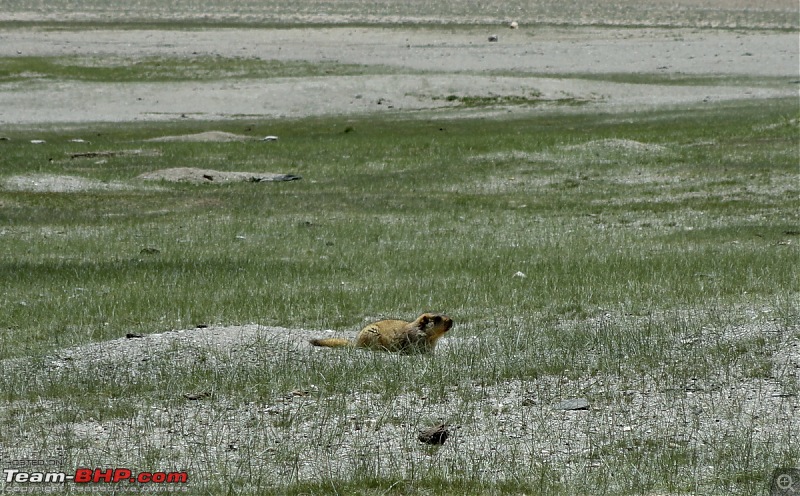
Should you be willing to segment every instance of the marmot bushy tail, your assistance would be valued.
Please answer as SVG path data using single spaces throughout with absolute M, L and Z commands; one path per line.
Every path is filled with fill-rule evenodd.
M 438 340 L 453 326 L 453 321 L 446 315 L 431 313 L 425 313 L 412 322 L 408 322 L 400 320 L 383 320 L 368 325 L 361 330 L 354 341 L 338 338 L 313 339 L 309 342 L 314 346 L 335 347 L 348 347 L 348 346 L 408 354 L 417 353 L 426 353 L 432 351 Z
M 320 339 L 313 339 L 309 341 L 312 345 L 316 346 L 327 347 L 344 347 L 353 346 L 354 343 L 346 339 L 342 338 L 322 338 Z

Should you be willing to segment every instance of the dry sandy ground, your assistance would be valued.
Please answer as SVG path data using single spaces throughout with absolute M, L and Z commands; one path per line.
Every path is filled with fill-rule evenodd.
M 347 415 L 319 418 L 328 406 L 342 400 L 341 396 L 322 396 L 314 385 L 233 406 L 210 390 L 180 391 L 167 408 L 155 400 L 128 419 L 83 418 L 40 434 L 24 430 L 37 425 L 19 422 L 17 436 L 44 440 L 45 446 L 59 446 L 66 431 L 81 448 L 75 455 L 85 464 L 99 463 L 138 466 L 140 449 L 156 449 L 176 467 L 189 470 L 196 482 L 243 464 L 255 472 L 253 484 L 280 486 L 290 479 L 318 480 L 321 475 L 346 479 L 365 457 L 397 462 L 375 470 L 396 476 L 398 469 L 412 479 L 416 471 L 434 462 L 466 467 L 477 465 L 483 470 L 507 474 L 508 463 L 515 463 L 527 474 L 526 460 L 545 460 L 567 479 L 598 469 L 604 458 L 588 454 L 619 444 L 653 443 L 706 456 L 708 446 L 721 446 L 745 432 L 754 446 L 776 441 L 776 431 L 795 424 L 800 407 L 794 394 L 787 394 L 775 379 L 746 379 L 716 383 L 694 379 L 671 390 L 645 376 L 634 385 L 601 375 L 581 381 L 570 381 L 554 376 L 489 385 L 453 382 L 448 393 L 437 401 L 429 401 L 423 393 L 404 393 L 389 401 L 372 392 L 354 391 L 346 395 Z M 288 358 L 303 363 L 331 359 L 331 354 L 349 356 L 354 368 L 369 368 L 374 356 L 368 352 L 312 348 L 306 340 L 331 332 L 267 327 L 252 324 L 166 332 L 133 339 L 124 338 L 58 351 L 45 359 L 43 370 L 31 370 L 23 359 L 14 362 L 27 377 L 77 374 L 85 376 L 89 368 L 105 378 L 153 374 L 165 366 L 175 374 L 192 367 L 210 367 L 227 374 L 243 365 L 273 370 Z M 735 342 L 745 336 L 783 332 L 778 325 L 769 322 L 719 330 L 723 332 L 682 342 L 681 346 L 700 346 L 705 339 Z M 451 439 L 439 450 L 431 451 L 416 441 L 417 428 L 426 427 L 441 418 L 453 422 Z M 776 377 L 800 367 L 800 358 L 786 342 L 785 352 L 775 355 Z M 14 409 L 22 418 L 42 409 L 55 410 L 65 406 L 44 401 L 20 402 L 0 408 Z M 600 326 L 611 317 L 621 333 L 641 324 L 635 317 L 603 316 L 595 324 Z M 436 355 L 453 348 L 481 346 L 457 336 L 443 339 Z M 589 409 L 566 411 L 557 407 L 562 401 L 586 395 L 590 401 Z M 715 475 L 714 460 L 708 458 L 689 476 L 698 481 Z M 298 456 L 288 463 L 280 445 L 291 446 Z M 404 356 L 379 354 L 381 360 L 411 360 Z M 462 387 L 476 391 L 472 397 L 459 393 Z M 413 362 L 424 374 L 425 360 Z M 573 323 L 563 323 L 566 333 Z
M 471 26 L 449 29 L 422 27 L 342 27 L 272 29 L 126 30 L 55 31 L 38 29 L 0 29 L 0 57 L 80 55 L 113 59 L 153 56 L 188 57 L 207 55 L 289 61 L 332 62 L 390 67 L 393 74 L 299 78 L 234 79 L 216 81 L 114 84 L 43 80 L 0 83 L 0 124 L 173 120 L 180 117 L 201 119 L 297 117 L 432 109 L 449 106 L 445 96 L 527 95 L 535 91 L 547 99 L 571 98 L 590 101 L 606 110 L 727 100 L 790 96 L 798 94 L 798 44 L 796 32 L 679 29 L 575 27 L 571 28 L 524 26 L 517 30 Z M 651 74 L 657 76 L 727 76 L 744 80 L 709 85 L 629 84 L 564 76 L 608 74 Z M 757 77 L 778 77 L 767 84 L 756 84 Z M 497 33 L 501 41 L 488 43 L 488 35 Z
M 139 21 L 218 21 L 240 23 L 323 23 L 327 24 L 356 23 L 426 23 L 439 25 L 460 24 L 493 24 L 514 19 L 525 25 L 542 24 L 579 26 L 586 25 L 753 28 L 798 28 L 797 0 L 607 0 L 588 2 L 584 0 L 406 0 L 402 2 L 365 0 L 173 0 L 138 0 L 134 2 L 115 0 L 73 0 L 69 2 L 56 2 L 40 0 L 4 0 L 0 21 Z

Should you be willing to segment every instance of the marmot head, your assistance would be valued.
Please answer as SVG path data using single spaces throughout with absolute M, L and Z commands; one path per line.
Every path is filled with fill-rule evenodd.
M 445 315 L 433 313 L 424 313 L 417 320 L 420 329 L 424 331 L 429 336 L 433 335 L 435 336 L 439 336 L 447 332 L 452 327 L 453 323 L 452 319 Z

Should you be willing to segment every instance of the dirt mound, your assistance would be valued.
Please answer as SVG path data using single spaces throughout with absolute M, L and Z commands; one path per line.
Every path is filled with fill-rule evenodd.
M 60 350 L 53 362 L 53 366 L 62 367 L 67 360 L 71 365 L 81 368 L 90 367 L 99 360 L 117 361 L 121 363 L 132 364 L 168 354 L 175 360 L 191 363 L 195 357 L 193 353 L 197 347 L 209 347 L 215 349 L 238 349 L 246 344 L 256 342 L 265 342 L 276 343 L 275 349 L 283 349 L 287 346 L 302 348 L 308 347 L 308 340 L 320 334 L 319 331 L 293 330 L 277 327 L 268 327 L 254 324 L 239 326 L 214 326 L 192 329 L 176 330 L 139 336 L 134 334 L 128 338 L 122 337 L 114 340 L 92 343 L 78 347 Z M 164 351 L 180 348 L 180 352 L 171 354 Z
M 592 141 L 578 145 L 566 147 L 566 149 L 571 149 L 595 151 L 617 151 L 632 152 L 655 153 L 666 151 L 666 147 L 656 144 L 644 143 L 633 140 L 623 139 L 605 139 Z
M 63 175 L 41 174 L 30 174 L 13 176 L 6 179 L 2 183 L 5 189 L 15 191 L 46 192 L 74 192 L 94 190 L 123 190 L 132 189 L 132 186 L 118 182 L 104 182 L 92 179 L 75 176 Z
M 220 131 L 209 131 L 200 133 L 183 135 L 170 136 L 166 136 L 144 140 L 148 142 L 225 142 L 248 141 L 256 139 L 250 136 L 242 135 Z
M 290 174 L 269 173 L 222 171 L 194 168 L 169 168 L 141 174 L 137 179 L 173 182 L 185 182 L 198 184 L 217 183 L 244 182 L 277 182 L 298 180 L 302 177 Z

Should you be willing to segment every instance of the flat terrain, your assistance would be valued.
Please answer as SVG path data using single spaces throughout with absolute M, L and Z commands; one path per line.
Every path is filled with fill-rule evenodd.
M 199 494 L 512 494 L 591 495 L 784 494 L 776 481 L 800 460 L 800 251 L 799 11 L 795 1 L 678 0 L 446 2 L 143 0 L 135 2 L 5 0 L 0 18 L 0 468 L 73 470 L 92 467 L 188 473 L 187 485 L 141 486 Z M 456 324 L 430 357 L 311 348 L 308 338 L 353 335 L 367 322 L 383 318 L 413 319 L 423 311 L 447 312 Z M 77 494 L 108 488 L 125 495 L 141 487 L 126 481 L 116 486 L 46 485 L 56 493 Z M 449 423 L 450 437 L 442 447 L 419 443 L 418 429 Z M 32 486 L 2 481 L 0 492 L 22 492 Z
M 82 68 L 88 75 L 76 81 L 29 74 L 27 78 L 0 85 L 0 124 L 30 124 L 40 122 L 117 122 L 176 119 L 269 118 L 415 111 L 449 106 L 446 96 L 525 96 L 535 92 L 545 101 L 569 99 L 606 107 L 627 109 L 726 100 L 791 96 L 797 93 L 798 46 L 795 32 L 676 29 L 525 26 L 514 31 L 500 26 L 456 26 L 451 28 L 409 26 L 343 27 L 144 29 L 69 31 L 40 28 L 17 29 L 0 33 L 0 57 L 53 57 Z M 90 79 L 95 66 L 127 66 L 145 61 L 184 64 L 213 64 L 214 58 L 241 62 L 206 79 L 165 81 L 130 80 L 123 85 Z M 307 77 L 286 77 L 278 70 L 248 78 L 245 69 L 264 61 L 331 65 L 329 72 Z M 500 42 L 488 43 L 488 35 L 499 33 Z

